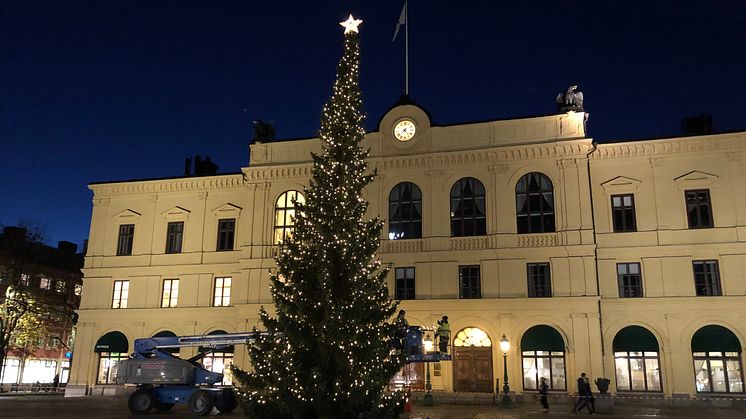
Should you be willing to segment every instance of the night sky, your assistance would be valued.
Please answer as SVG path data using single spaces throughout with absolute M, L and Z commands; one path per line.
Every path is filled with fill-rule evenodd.
M 395 42 L 390 41 L 404 1 L 127 1 L 3 0 L 0 9 L 0 224 L 14 225 L 21 221 L 42 226 L 51 245 L 62 239 L 82 244 L 89 231 L 92 193 L 85 187 L 89 182 L 180 176 L 186 156 L 210 155 L 223 172 L 235 172 L 246 166 L 253 119 L 273 120 L 279 138 L 315 137 L 322 105 L 330 95 L 337 61 L 342 53 L 343 28 L 337 24 L 351 12 L 361 20 L 361 79 L 368 130 L 377 130 L 376 122 L 404 91 L 404 54 L 403 31 Z M 534 0 L 522 2 L 410 0 L 410 96 L 429 111 L 436 125 L 554 113 L 554 95 L 575 83 L 584 92 L 589 134 L 598 142 L 679 135 L 682 117 L 710 113 L 717 132 L 746 129 L 746 13 L 743 1 L 578 1 Z

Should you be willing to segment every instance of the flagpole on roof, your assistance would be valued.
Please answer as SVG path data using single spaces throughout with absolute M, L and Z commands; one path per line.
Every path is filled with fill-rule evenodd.
M 409 70 L 408 49 L 408 27 L 409 29 L 408 20 L 408 2 L 409 1 L 405 0 L 404 9 L 405 7 L 405 94 L 408 95 L 409 93 Z

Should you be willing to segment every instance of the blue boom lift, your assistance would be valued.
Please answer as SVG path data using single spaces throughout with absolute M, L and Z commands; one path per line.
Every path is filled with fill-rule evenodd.
M 145 414 L 154 409 L 161 412 L 170 410 L 175 404 L 186 403 L 195 415 L 206 415 L 215 407 L 221 412 L 232 412 L 239 404 L 232 386 L 222 386 L 223 374 L 212 372 L 204 368 L 198 361 L 210 353 L 237 344 L 247 344 L 268 333 L 254 331 L 250 332 L 209 335 L 140 338 L 135 340 L 135 350 L 128 360 L 120 362 L 116 381 L 120 384 L 137 385 L 137 390 L 130 395 L 127 405 L 133 414 Z M 435 362 L 452 359 L 450 355 L 438 352 L 428 352 L 423 345 L 423 329 L 418 326 L 409 326 L 404 349 L 406 356 L 406 362 Z M 182 359 L 169 353 L 168 349 L 197 346 L 208 349 L 189 359 Z

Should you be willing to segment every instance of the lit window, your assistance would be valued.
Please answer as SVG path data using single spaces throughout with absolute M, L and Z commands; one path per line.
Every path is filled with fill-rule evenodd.
M 75 284 L 74 289 L 74 294 L 77 296 L 81 296 L 82 292 L 82 284 Z
M 59 280 L 55 282 L 55 291 L 58 293 L 64 293 L 66 288 L 66 285 L 64 281 L 60 280 Z
M 176 307 L 177 305 L 178 296 L 179 280 L 177 279 L 165 279 L 163 282 L 162 298 L 162 302 L 161 307 Z
M 214 293 L 214 297 L 213 306 L 219 307 L 220 306 L 230 306 L 231 285 L 232 277 L 216 277 L 215 280 Z
M 278 244 L 292 235 L 294 229 L 296 208 L 296 203 L 301 204 L 305 202 L 304 196 L 298 191 L 291 190 L 286 192 L 281 195 L 276 202 L 275 210 L 274 233 L 274 243 Z
M 128 293 L 129 287 L 129 281 L 125 280 L 115 280 L 114 283 L 113 293 L 112 308 L 116 309 L 123 308 L 127 308 Z
M 117 370 L 119 362 L 124 360 L 129 357 L 127 353 L 100 352 L 100 354 L 97 378 L 97 384 L 112 384 L 116 383 Z
M 43 277 L 41 278 L 40 279 L 40 288 L 43 289 L 47 290 L 51 289 L 51 280 L 48 278 Z

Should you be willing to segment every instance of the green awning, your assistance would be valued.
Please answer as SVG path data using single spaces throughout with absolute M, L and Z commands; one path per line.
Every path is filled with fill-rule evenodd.
M 701 328 L 695 333 L 692 339 L 692 352 L 742 352 L 741 344 L 736 335 L 725 327 L 714 325 L 710 325 Z
M 565 343 L 558 331 L 551 327 L 546 325 L 538 325 L 531 328 L 525 332 L 521 340 L 521 351 L 565 351 Z
M 174 337 L 178 336 L 175 333 L 168 330 L 164 330 L 153 335 L 153 337 Z M 177 348 L 163 348 L 162 350 L 171 354 L 178 353 L 180 352 L 180 348 L 176 347 Z
M 113 331 L 105 334 L 98 339 L 94 348 L 94 352 L 100 353 L 101 352 L 126 353 L 128 352 L 128 341 L 126 337 L 123 333 L 117 331 Z
M 231 345 L 217 351 L 215 352 L 232 353 L 234 352 L 234 347 L 235 346 Z M 227 334 L 227 332 L 223 330 L 216 330 L 211 332 L 210 332 L 206 335 L 216 335 Z M 200 346 L 198 350 L 200 351 L 198 352 L 205 352 L 212 349 L 213 348 Z
M 639 326 L 628 326 L 618 332 L 614 338 L 613 343 L 613 352 L 641 352 L 643 351 L 654 352 L 659 352 L 659 346 L 655 337 L 650 331 L 643 327 Z

